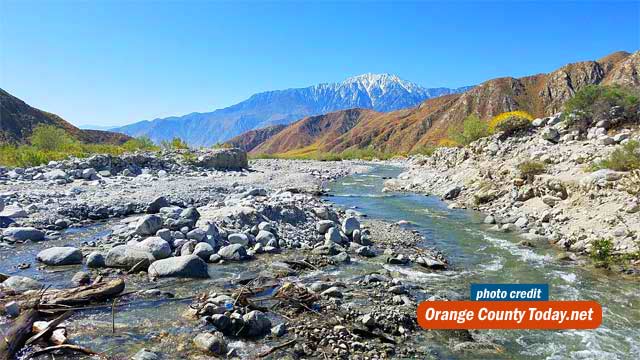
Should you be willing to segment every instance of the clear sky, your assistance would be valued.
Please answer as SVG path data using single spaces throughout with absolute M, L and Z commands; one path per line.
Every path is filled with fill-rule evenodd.
M 309 2 L 121 1 L 18 1 L 0 0 L 0 87 L 36 107 L 59 115 L 75 124 L 111 125 L 227 107 L 261 91 L 307 86 L 322 82 L 335 82 L 350 76 L 368 72 L 389 72 L 426 87 L 455 87 L 474 84 L 499 76 L 520 76 L 550 71 L 568 62 L 597 59 L 616 50 L 637 51 L 640 47 L 640 2 L 542 2 L 366 2 Z

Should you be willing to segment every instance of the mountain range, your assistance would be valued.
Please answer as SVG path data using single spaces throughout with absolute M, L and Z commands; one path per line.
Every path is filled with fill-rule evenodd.
M 128 135 L 113 132 L 94 130 L 82 130 L 66 121 L 57 115 L 32 107 L 21 100 L 0 88 L 0 143 L 21 144 L 27 142 L 33 131 L 39 124 L 48 125 L 52 125 L 63 129 L 78 140 L 88 143 L 110 143 L 119 144 L 131 139 Z
M 307 116 L 323 114 L 339 110 L 355 108 L 363 108 L 383 112 L 412 107 L 427 99 L 444 95 L 464 92 L 472 87 L 452 88 L 424 88 L 389 74 L 364 74 L 349 78 L 339 83 L 326 83 L 308 87 L 264 92 L 253 95 L 248 99 L 232 106 L 206 113 L 193 113 L 182 116 L 142 121 L 112 129 L 135 137 L 146 136 L 157 142 L 175 137 L 180 137 L 192 146 L 210 146 L 251 130 L 277 125 L 285 125 Z
M 566 65 L 552 72 L 519 78 L 506 77 L 489 80 L 463 93 L 455 93 L 429 99 L 412 108 L 384 113 L 366 109 L 352 109 L 307 117 L 282 128 L 259 129 L 228 140 L 229 145 L 242 147 L 255 154 L 280 154 L 290 152 L 301 154 L 313 152 L 332 152 L 337 153 L 350 149 L 373 148 L 380 151 L 397 152 L 407 152 L 436 143 L 447 136 L 448 128 L 460 125 L 466 116 L 474 113 L 484 120 L 505 111 L 524 110 L 537 117 L 543 117 L 561 111 L 564 103 L 579 90 L 590 84 L 615 84 L 640 89 L 640 53 L 617 52 L 595 61 L 585 61 Z

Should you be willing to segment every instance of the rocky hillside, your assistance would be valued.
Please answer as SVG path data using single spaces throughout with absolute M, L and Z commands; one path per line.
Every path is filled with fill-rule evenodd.
M 613 254 L 639 254 L 640 250 L 638 213 L 640 209 L 640 171 L 616 171 L 606 168 L 594 171 L 591 167 L 632 141 L 640 141 L 640 132 L 636 124 L 627 124 L 623 127 L 604 129 L 599 121 L 590 128 L 586 137 L 582 137 L 561 120 L 560 114 L 533 121 L 534 128 L 526 134 L 505 139 L 498 135 L 480 139 L 464 148 L 439 148 L 430 156 L 417 156 L 412 158 L 409 170 L 385 184 L 388 190 L 420 192 L 439 196 L 451 202 L 450 208 L 473 208 L 486 213 L 485 223 L 495 231 L 519 233 L 523 239 L 521 246 L 538 247 L 550 242 L 572 252 L 590 253 L 598 240 L 611 242 Z M 565 259 L 575 259 L 572 254 Z
M 0 143 L 11 143 L 18 144 L 27 142 L 34 128 L 41 124 L 52 125 L 63 129 L 79 140 L 88 143 L 110 143 L 119 144 L 131 139 L 126 135 L 114 132 L 91 130 L 82 130 L 74 126 L 57 115 L 40 110 L 30 106 L 23 101 L 13 96 L 4 90 L 0 89 Z
M 424 88 L 393 75 L 385 74 L 366 74 L 349 78 L 339 83 L 327 83 L 301 88 L 263 92 L 252 96 L 248 99 L 233 106 L 206 113 L 194 113 L 183 116 L 143 121 L 115 129 L 124 133 L 134 136 L 146 135 L 156 142 L 178 137 L 195 146 L 209 146 L 228 140 L 245 132 L 278 124 L 288 124 L 307 116 L 322 114 L 334 111 L 353 108 L 365 108 L 380 111 L 390 111 L 415 106 L 426 99 L 446 94 L 463 92 L 471 87 L 465 87 L 456 89 L 444 88 Z
M 427 100 L 414 108 L 369 116 L 354 124 L 352 128 L 329 141 L 305 141 L 304 144 L 315 143 L 318 150 L 326 152 L 339 152 L 352 148 L 372 147 L 379 150 L 392 152 L 411 151 L 428 144 L 433 144 L 446 137 L 449 128 L 461 124 L 464 118 L 470 114 L 476 114 L 483 118 L 488 118 L 503 112 L 517 110 L 525 110 L 537 117 L 549 116 L 561 110 L 565 101 L 572 97 L 575 92 L 589 84 L 618 84 L 635 87 L 640 86 L 640 51 L 633 54 L 617 52 L 599 60 L 580 62 L 566 65 L 551 73 L 534 75 L 521 78 L 500 78 L 487 81 L 461 94 L 453 94 Z M 267 153 L 284 152 L 299 150 L 300 143 L 289 139 L 307 138 L 311 137 L 317 140 L 323 135 L 304 132 L 309 128 L 295 123 L 253 150 L 254 153 L 263 152 Z M 310 119 L 302 119 L 300 123 L 307 123 Z
M 257 146 L 264 142 L 278 133 L 287 127 L 286 125 L 275 125 L 259 129 L 253 130 L 247 132 L 242 135 L 235 137 L 225 143 L 236 148 L 240 148 L 248 152 L 252 150 Z

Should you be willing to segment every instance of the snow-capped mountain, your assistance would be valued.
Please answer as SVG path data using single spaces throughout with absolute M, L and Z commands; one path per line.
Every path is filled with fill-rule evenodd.
M 194 113 L 179 117 L 172 117 L 140 122 L 114 129 L 132 136 L 148 136 L 156 142 L 179 136 L 193 146 L 210 146 L 250 130 L 278 124 L 288 124 L 306 116 L 322 114 L 334 111 L 352 108 L 363 108 L 386 112 L 411 107 L 429 98 L 466 91 L 471 87 L 453 89 L 447 88 L 424 88 L 389 74 L 365 74 L 349 78 L 339 83 L 326 83 L 304 88 L 271 91 L 255 94 L 248 99 L 235 105 L 207 113 Z

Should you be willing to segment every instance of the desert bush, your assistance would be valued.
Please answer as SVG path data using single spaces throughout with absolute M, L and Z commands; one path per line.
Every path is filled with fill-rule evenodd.
M 620 183 L 622 187 L 625 191 L 631 195 L 635 196 L 640 197 L 640 170 L 633 170 L 626 175 L 621 181 Z
M 546 166 L 543 162 L 531 160 L 527 160 L 520 163 L 517 168 L 522 179 L 531 180 L 537 175 L 542 174 L 546 172 Z
M 415 155 L 422 155 L 427 156 L 429 157 L 433 155 L 437 149 L 437 147 L 432 145 L 425 145 L 419 147 L 412 151 L 411 152 L 410 154 Z
M 471 114 L 464 119 L 462 126 L 459 126 L 451 128 L 448 133 L 448 137 L 458 143 L 463 145 L 467 145 L 478 139 L 489 136 L 488 123 L 482 120 L 475 114 Z
M 166 150 L 184 150 L 189 149 L 188 145 L 185 141 L 178 137 L 174 137 L 171 141 L 163 140 L 161 142 L 161 147 Z
M 153 151 L 158 150 L 158 148 L 149 137 L 145 136 L 140 137 L 136 138 L 126 141 L 122 146 L 126 151 L 136 151 L 140 150 L 145 151 Z
M 596 163 L 592 166 L 592 170 L 605 169 L 609 169 L 617 171 L 630 171 L 640 169 L 640 142 L 635 140 L 631 140 L 616 149 L 606 158 Z
M 613 250 L 613 245 L 611 239 L 599 239 L 595 240 L 591 243 L 591 247 L 589 255 L 595 261 L 601 263 L 607 263 L 611 261 Z
M 63 151 L 75 146 L 76 140 L 71 137 L 64 129 L 56 127 L 52 125 L 46 125 L 40 124 L 34 129 L 30 138 L 30 142 L 35 149 L 43 151 Z
M 447 138 L 446 138 L 438 141 L 438 147 L 459 147 L 460 145 L 459 143 L 454 140 Z
M 525 111 L 512 111 L 499 114 L 492 118 L 489 122 L 488 127 L 491 134 L 498 132 L 503 132 L 507 137 L 518 131 L 529 128 L 533 119 L 533 116 Z
M 617 123 L 638 122 L 638 112 L 640 108 L 640 101 L 637 90 L 633 90 L 616 85 L 611 86 L 603 85 L 589 85 L 579 90 L 571 99 L 565 103 L 563 116 L 563 120 L 573 128 L 584 131 L 595 121 L 600 120 L 615 120 Z

